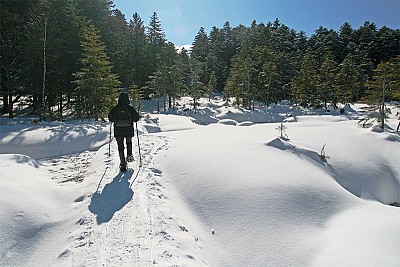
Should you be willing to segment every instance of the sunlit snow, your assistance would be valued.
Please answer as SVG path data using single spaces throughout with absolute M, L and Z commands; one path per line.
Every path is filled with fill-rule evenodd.
M 139 139 L 134 138 L 135 161 L 129 164 L 129 172 L 119 173 L 117 148 L 114 140 L 109 144 L 110 124 L 87 121 L 31 124 L 29 119 L 0 120 L 0 266 L 400 266 L 400 209 L 396 204 L 400 203 L 400 137 L 396 130 L 398 121 L 395 115 L 398 110 L 394 104 L 388 106 L 392 111 L 384 131 L 361 127 L 358 122 L 365 114 L 361 105 L 349 105 L 343 114 L 333 109 L 329 112 L 318 110 L 308 110 L 282 103 L 267 107 L 258 105 L 255 112 L 237 108 L 220 98 L 201 100 L 197 111 L 193 110 L 189 98 L 181 98 L 175 110 L 159 114 L 145 114 L 139 124 Z M 140 141 L 140 159 L 137 141 Z

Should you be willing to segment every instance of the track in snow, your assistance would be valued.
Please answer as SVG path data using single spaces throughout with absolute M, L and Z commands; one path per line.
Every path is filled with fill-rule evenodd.
M 111 143 L 111 160 L 104 156 L 105 168 L 95 173 L 86 175 L 96 175 L 98 182 L 86 198 L 79 199 L 82 205 L 88 204 L 85 214 L 76 222 L 77 230 L 71 233 L 72 246 L 60 254 L 63 264 L 78 266 L 170 266 L 189 261 L 193 261 L 195 257 L 191 255 L 193 249 L 200 251 L 197 237 L 177 222 L 180 220 L 174 217 L 173 208 L 164 195 L 164 187 L 159 181 L 163 179 L 161 170 L 156 169 L 153 165 L 156 155 L 161 151 L 167 149 L 170 141 L 169 137 L 154 135 L 140 135 L 140 141 L 142 156 L 142 166 L 138 168 L 139 162 L 137 145 L 133 145 L 136 153 L 135 161 L 129 165 L 129 171 L 125 173 L 119 173 L 118 167 L 119 163 L 116 142 Z M 182 246 L 174 236 L 182 234 L 186 235 L 185 240 L 191 240 L 190 246 Z M 185 253 L 186 257 L 180 257 L 181 253 Z

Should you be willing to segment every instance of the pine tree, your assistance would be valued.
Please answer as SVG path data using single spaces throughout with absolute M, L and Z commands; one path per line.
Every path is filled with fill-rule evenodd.
M 134 105 L 137 111 L 140 112 L 142 107 L 142 101 L 144 98 L 143 90 L 139 88 L 136 84 L 133 83 L 129 88 L 130 99 L 133 101 L 134 101 L 135 105 Z
M 120 83 L 116 74 L 112 73 L 112 66 L 106 53 L 106 48 L 104 44 L 100 39 L 100 34 L 98 29 L 91 23 L 87 23 L 83 30 L 81 44 L 83 51 L 81 59 L 82 68 L 79 72 L 75 73 L 77 88 L 75 98 L 75 109 L 80 117 L 89 117 L 98 119 L 104 115 L 114 103 L 120 84 Z
M 191 57 L 201 62 L 205 62 L 209 51 L 208 50 L 209 42 L 208 37 L 203 27 L 202 26 L 195 37 L 194 41 L 192 44 Z
M 158 17 L 156 12 L 154 12 L 150 19 L 149 25 L 147 28 L 147 32 L 146 34 L 149 46 L 149 51 L 147 59 L 149 66 L 148 74 L 154 73 L 157 69 L 159 65 L 159 58 L 160 52 L 162 48 L 165 44 L 165 34 L 161 26 L 161 23 Z
M 223 58 L 224 48 L 223 50 L 224 42 L 223 35 L 221 30 L 216 27 L 213 27 L 209 35 L 209 53 L 207 57 L 207 65 L 210 72 L 214 72 L 217 80 L 216 90 L 220 92 L 223 91 L 226 82 L 228 69 L 228 62 L 225 62 Z
M 207 88 L 207 92 L 209 100 L 210 100 L 211 96 L 216 89 L 217 87 L 217 80 L 214 70 L 211 74 Z
M 241 47 L 238 55 L 233 59 L 231 71 L 227 81 L 227 89 L 235 98 L 237 105 L 243 105 L 243 107 L 250 109 L 254 108 L 254 102 L 257 96 L 256 88 L 254 83 L 255 79 L 255 74 L 254 63 L 251 54 L 250 42 L 244 41 Z
M 385 118 L 386 116 L 387 110 L 385 106 L 385 102 L 392 99 L 397 95 L 399 95 L 400 89 L 399 84 L 400 62 L 400 57 L 398 56 L 397 58 L 392 60 L 388 62 L 381 62 L 376 69 L 374 73 L 375 73 L 372 79 L 368 80 L 366 85 L 367 87 L 366 96 L 364 97 L 364 101 L 367 101 L 371 106 L 376 108 L 379 112 L 379 116 L 378 120 L 380 123 L 380 128 L 384 129 Z
M 396 101 L 400 101 L 400 74 L 399 76 L 400 70 L 400 56 L 399 54 L 396 58 L 391 60 L 390 63 L 390 67 L 389 74 L 391 81 L 392 95 L 392 99 Z
M 338 62 L 339 62 L 343 61 L 346 56 L 355 49 L 354 46 L 354 30 L 351 25 L 347 22 L 345 22 L 340 28 L 339 34 L 339 38 L 341 49 L 340 56 Z
M 151 74 L 149 71 L 149 63 L 147 58 L 147 54 L 148 46 L 146 39 L 144 22 L 141 18 L 138 13 L 134 13 L 129 23 L 129 32 L 128 54 L 126 60 L 126 67 L 129 72 L 128 78 L 129 82 L 137 84 L 140 88 L 145 86 L 146 82 Z
M 163 45 L 165 42 L 165 34 L 162 28 L 161 23 L 156 12 L 153 12 L 153 14 L 150 18 L 149 26 L 147 28 L 147 32 L 148 40 L 151 45 L 154 45 L 159 47 Z
M 316 105 L 317 97 L 317 86 L 316 82 L 317 78 L 317 64 L 315 60 L 309 51 L 307 51 L 304 58 L 299 75 L 293 79 L 291 91 L 294 102 L 300 103 L 303 106 L 312 106 Z
M 190 59 L 190 69 L 191 71 L 189 84 L 187 88 L 189 94 L 193 99 L 193 106 L 196 113 L 197 111 L 197 100 L 203 95 L 205 87 L 203 83 L 200 81 L 200 77 L 203 63 L 194 59 Z
M 169 73 L 171 81 L 171 94 L 173 106 L 172 107 L 174 111 L 175 109 L 175 101 L 176 97 L 182 96 L 185 89 L 187 85 L 186 80 L 186 76 L 185 69 L 187 72 L 187 66 L 184 62 L 182 57 L 178 54 L 174 61 L 172 66 L 170 66 L 170 73 Z M 185 54 L 185 51 L 181 52 Z
M 19 100 L 21 96 L 38 93 L 32 85 L 34 79 L 35 85 L 42 87 L 43 69 L 43 34 L 43 24 L 40 23 L 40 18 L 37 17 L 38 11 L 42 6 L 39 0 L 31 1 L 23 1 L 1 0 L 0 5 L 0 94 L 2 97 L 3 103 L 1 112 L 9 114 L 9 118 L 14 118 L 14 110 L 13 105 Z M 38 59 L 39 64 L 35 64 L 32 59 L 32 53 L 31 43 L 35 44 L 33 49 L 39 53 L 33 58 Z M 38 32 L 37 39 L 31 40 L 31 31 Z M 33 18 L 38 22 L 34 25 L 27 26 Z M 36 77 L 31 71 L 36 70 Z M 39 95 L 42 96 L 42 91 Z M 35 57 L 39 54 L 41 56 Z
M 268 105 L 273 102 L 277 102 L 278 100 L 278 95 L 279 87 L 278 83 L 279 75 L 277 71 L 277 67 L 274 61 L 269 61 L 264 64 L 262 68 L 262 72 L 260 72 L 261 77 L 260 81 L 262 81 L 263 82 L 260 95 L 263 102 Z
M 376 67 L 379 63 L 373 54 L 374 45 L 376 42 L 377 28 L 375 24 L 368 21 L 366 21 L 363 26 L 362 26 L 358 29 L 355 32 L 355 42 L 358 46 L 361 52 L 365 53 Z
M 319 67 L 322 63 L 325 55 L 329 52 L 331 52 L 335 61 L 341 61 L 341 54 L 342 48 L 338 33 L 331 29 L 323 28 L 325 27 L 320 26 L 311 37 L 308 41 L 308 48 L 309 50 L 317 61 Z
M 71 1 L 65 0 L 50 1 L 46 4 L 45 17 L 47 24 L 46 53 L 46 63 L 47 67 L 46 80 L 46 98 L 50 115 L 54 118 L 62 119 L 64 111 L 69 104 L 74 88 L 74 84 L 70 81 L 74 79 L 73 73 L 79 71 L 79 60 L 82 50 L 80 46 L 79 33 L 81 25 L 75 20 L 79 20 L 74 13 L 76 8 Z M 56 108 L 57 113 L 53 112 Z
M 336 87 L 335 80 L 337 68 L 337 64 L 334 60 L 331 52 L 329 52 L 325 57 L 323 62 L 319 70 L 318 78 L 317 83 L 318 96 L 320 100 L 324 103 L 324 107 L 326 111 L 328 102 L 332 102 L 336 106 L 338 100 L 336 96 L 337 94 L 335 91 Z
M 257 98 L 261 101 L 268 105 L 273 102 L 277 102 L 279 97 L 280 82 L 281 76 L 278 70 L 278 61 L 279 52 L 278 54 L 269 49 L 265 47 L 257 46 L 254 53 L 255 55 L 255 67 L 259 77 L 255 80 L 255 84 L 257 92 Z
M 128 24 L 125 20 L 125 16 L 118 10 L 113 10 L 112 13 L 107 20 L 108 22 L 107 27 L 107 31 L 106 35 L 104 39 L 107 49 L 107 53 L 110 62 L 113 66 L 113 70 L 118 76 L 121 83 L 121 86 L 125 88 L 129 87 L 132 82 L 130 68 L 128 68 L 126 61 L 129 55 L 129 31 Z M 101 36 L 103 31 L 100 31 Z
M 378 63 L 379 62 L 384 61 L 388 61 L 400 54 L 400 31 L 391 29 L 385 26 L 381 27 L 376 34 L 376 41 L 374 45 L 372 54 Z
M 195 37 L 194 41 L 192 44 L 191 54 L 191 58 L 196 60 L 197 61 L 202 63 L 201 66 L 202 68 L 199 79 L 203 84 L 207 84 L 210 76 L 210 72 L 208 69 L 208 63 L 212 64 L 213 59 L 211 54 L 209 54 L 209 40 L 207 35 L 203 27 L 202 26 Z
M 358 66 L 355 63 L 353 54 L 349 53 L 340 65 L 336 77 L 336 96 L 339 101 L 346 104 L 352 102 L 356 101 L 360 90 L 363 83 L 363 78 Z
M 238 50 L 237 50 L 240 45 L 240 42 L 236 42 L 234 39 L 234 35 L 231 27 L 229 21 L 225 22 L 222 29 L 221 30 L 222 37 L 221 53 L 219 56 L 221 60 L 221 64 L 220 68 L 221 72 L 221 82 L 224 86 L 227 82 L 228 77 L 230 74 L 231 69 L 232 61 Z

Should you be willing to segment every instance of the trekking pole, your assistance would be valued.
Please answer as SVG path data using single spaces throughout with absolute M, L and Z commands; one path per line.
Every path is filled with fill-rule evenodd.
M 109 138 L 109 148 L 108 146 L 109 153 L 108 154 L 110 158 L 111 155 L 110 145 L 111 143 L 111 132 L 112 122 L 110 123 Z
M 137 139 L 138 147 L 139 155 L 140 165 L 140 167 L 142 163 L 141 152 L 139 138 L 139 133 L 138 129 L 137 122 L 135 122 L 136 130 Z

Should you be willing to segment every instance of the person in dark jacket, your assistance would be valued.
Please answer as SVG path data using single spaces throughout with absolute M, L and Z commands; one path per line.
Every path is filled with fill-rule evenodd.
M 132 138 L 134 135 L 134 129 L 133 122 L 137 122 L 139 119 L 139 115 L 133 106 L 130 105 L 129 95 L 123 91 L 119 96 L 118 100 L 118 104 L 111 109 L 108 115 L 109 121 L 114 123 L 114 136 L 117 142 L 120 160 L 120 171 L 127 171 L 127 166 L 126 162 L 133 161 L 132 148 Z M 127 156 L 125 159 L 125 152 L 124 141 L 126 141 Z

